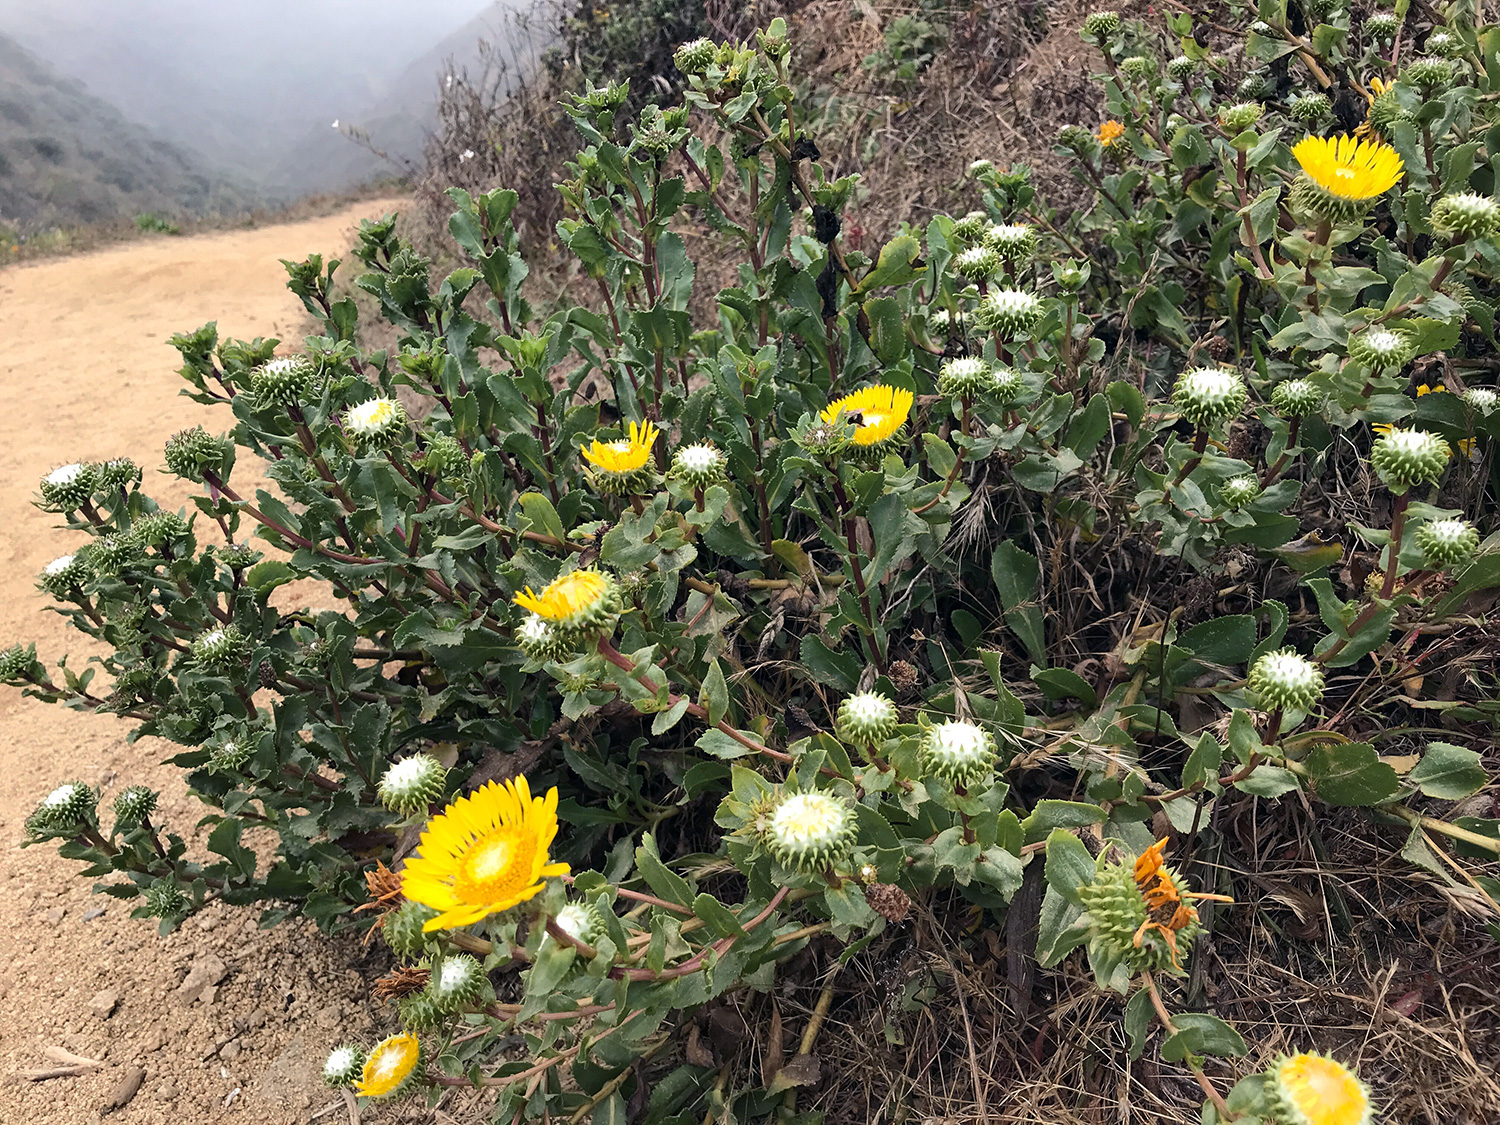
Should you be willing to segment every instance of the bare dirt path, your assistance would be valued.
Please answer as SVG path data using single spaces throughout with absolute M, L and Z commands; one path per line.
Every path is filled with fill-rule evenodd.
M 316 1074 L 331 1043 L 342 1034 L 364 1039 L 373 1026 L 356 944 L 323 941 L 312 927 L 294 924 L 259 932 L 254 910 L 212 907 L 171 936 L 158 938 L 154 922 L 129 918 L 131 904 L 96 894 L 49 845 L 20 851 L 24 819 L 40 798 L 63 781 L 80 780 L 102 788 L 104 806 L 124 784 L 145 783 L 162 791 L 162 813 L 169 826 L 203 848 L 194 826 L 206 809 L 188 796 L 176 769 L 159 764 L 173 749 L 154 739 L 127 745 L 125 720 L 63 710 L 0 687 L 0 1123 L 94 1124 L 133 1066 L 145 1070 L 138 1094 L 108 1120 L 128 1125 L 188 1125 L 225 1120 L 305 1122 L 331 1103 Z M 279 336 L 295 346 L 305 319 L 277 259 L 342 255 L 359 220 L 403 205 L 386 200 L 365 202 L 322 218 L 258 229 L 146 243 L 0 271 L 0 646 L 34 639 L 45 662 L 72 651 L 77 668 L 88 650 L 34 585 L 41 568 L 83 542 L 31 504 L 39 477 L 63 463 L 126 455 L 144 466 L 147 491 L 174 507 L 187 495 L 180 483 L 160 474 L 162 445 L 172 431 L 200 422 L 212 430 L 227 428 L 223 417 L 178 395 L 177 356 L 165 340 L 216 319 L 223 337 Z M 49 1046 L 104 1062 L 86 1076 L 35 1082 L 16 1077 L 20 1070 L 47 1067 Z M 194 999 L 181 989 L 195 965 L 198 979 L 218 978 Z M 348 1121 L 342 1102 L 321 1121 Z

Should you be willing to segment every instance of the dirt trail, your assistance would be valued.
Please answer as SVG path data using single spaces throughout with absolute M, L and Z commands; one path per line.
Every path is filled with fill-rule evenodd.
M 56 784 L 77 779 L 102 788 L 104 806 L 124 784 L 146 783 L 163 792 L 161 815 L 201 858 L 203 805 L 189 798 L 175 768 L 159 765 L 173 748 L 154 739 L 127 745 L 125 720 L 63 710 L 0 687 L 0 1101 L 0 1121 L 57 1125 L 95 1122 L 133 1065 L 145 1070 L 144 1082 L 130 1104 L 109 1119 L 127 1125 L 181 1125 L 241 1119 L 271 1123 L 307 1121 L 332 1101 L 315 1073 L 333 1040 L 342 1035 L 364 1038 L 373 1026 L 356 945 L 329 945 L 308 925 L 257 931 L 254 909 L 211 907 L 168 938 L 158 938 L 153 921 L 130 919 L 131 904 L 96 894 L 49 845 L 20 851 L 25 815 Z M 81 668 L 88 640 L 72 632 L 33 583 L 45 564 L 84 542 L 31 504 L 39 477 L 63 463 L 128 455 L 143 466 L 150 494 L 175 507 L 186 497 L 181 483 L 160 474 L 162 445 L 172 431 L 197 423 L 225 429 L 225 412 L 178 397 L 177 355 L 164 341 L 216 319 L 223 337 L 279 336 L 295 344 L 305 321 L 278 259 L 344 253 L 358 220 L 402 205 L 389 200 L 366 202 L 321 219 L 185 239 L 168 238 L 0 272 L 0 645 L 33 639 L 46 663 L 70 651 Z M 47 1047 L 60 1047 L 106 1064 L 86 1076 L 32 1083 L 15 1077 L 20 1070 L 47 1067 Z M 179 989 L 193 968 L 219 980 L 195 1000 Z M 348 1121 L 341 1101 L 322 1121 Z

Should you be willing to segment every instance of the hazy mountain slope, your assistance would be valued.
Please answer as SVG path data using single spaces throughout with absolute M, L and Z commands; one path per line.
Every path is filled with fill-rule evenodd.
M 202 162 L 139 125 L 7 37 L 0 34 L 0 221 L 21 227 L 101 221 L 151 210 L 199 212 L 235 208 L 247 202 L 241 192 L 210 172 Z
M 349 103 L 337 115 L 342 125 L 356 127 L 368 135 L 371 143 L 396 160 L 420 164 L 425 142 L 434 121 L 440 84 L 448 71 L 476 73 L 483 65 L 480 43 L 490 44 L 509 67 L 528 67 L 551 37 L 550 21 L 518 19 L 518 14 L 532 11 L 532 0 L 496 0 L 483 12 L 435 44 L 390 79 L 378 97 Z M 328 122 L 322 122 L 301 136 L 291 153 L 289 165 L 307 184 L 339 189 L 396 169 L 330 128 Z
M 328 127 L 332 119 L 376 121 L 376 104 L 404 77 L 420 55 L 485 9 L 487 0 L 261 0 L 237 4 L 182 0 L 0 0 L 0 28 L 136 120 L 146 123 L 179 147 L 205 154 L 214 164 L 232 168 L 279 195 L 339 186 L 380 171 L 377 163 Z M 408 124 L 398 141 L 418 150 L 428 112 L 406 113 L 404 103 L 391 121 Z M 427 109 L 435 86 L 436 67 L 426 67 L 418 110 Z

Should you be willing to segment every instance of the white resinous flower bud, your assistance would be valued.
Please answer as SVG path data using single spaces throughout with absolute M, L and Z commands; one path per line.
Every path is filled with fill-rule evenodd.
M 972 723 L 956 720 L 947 720 L 928 729 L 921 744 L 921 764 L 926 773 L 947 781 L 956 787 L 971 787 L 989 775 L 998 760 L 994 739 L 986 730 Z
M 1247 684 L 1249 691 L 1264 710 L 1292 710 L 1307 712 L 1317 705 L 1322 696 L 1324 681 L 1323 673 L 1319 665 L 1303 657 L 1290 647 L 1262 655 L 1250 669 Z
M 425 814 L 433 803 L 442 797 L 446 782 L 447 770 L 435 758 L 419 752 L 389 766 L 377 784 L 377 795 L 387 809 L 404 817 Z
M 818 871 L 836 864 L 849 853 L 855 834 L 855 814 L 847 800 L 822 792 L 786 794 L 777 804 L 767 819 L 762 839 L 765 846 L 775 859 L 785 867 L 807 872 Z

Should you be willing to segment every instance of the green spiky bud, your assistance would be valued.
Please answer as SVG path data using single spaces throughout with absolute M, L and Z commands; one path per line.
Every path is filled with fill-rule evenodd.
M 63 555 L 48 563 L 37 579 L 39 587 L 56 598 L 64 598 L 88 581 L 92 574 L 85 553 Z
M 1489 414 L 1500 402 L 1500 396 L 1494 389 L 1479 387 L 1467 388 L 1460 398 L 1472 409 L 1483 414 Z
M 678 448 L 674 453 L 669 476 L 694 489 L 702 489 L 721 482 L 726 478 L 727 458 L 716 446 L 708 442 L 696 442 Z
M 1057 134 L 1056 141 L 1058 145 L 1080 154 L 1088 152 L 1096 139 L 1088 129 L 1076 124 L 1069 124 L 1060 128 Z
M 981 243 L 990 225 L 990 221 L 987 215 L 980 211 L 972 211 L 954 221 L 949 236 L 950 245 L 961 244 L 968 246 Z
M 1043 302 L 1032 293 L 1012 288 L 1002 288 L 990 291 L 981 301 L 974 314 L 975 320 L 982 330 L 996 332 L 1004 339 L 1015 340 L 1028 334 L 1043 314 Z
M 1432 206 L 1429 219 L 1435 231 L 1455 241 L 1471 238 L 1489 238 L 1500 229 L 1500 204 L 1492 198 L 1471 192 L 1445 194 Z
M 1172 393 L 1172 402 L 1183 418 L 1199 427 L 1211 428 L 1239 415 L 1247 404 L 1248 394 L 1244 381 L 1238 373 L 1223 368 L 1207 367 L 1187 371 L 1179 377 Z
M 700 74 L 712 64 L 718 49 L 716 44 L 706 38 L 700 38 L 681 45 L 674 53 L 673 61 L 678 70 L 689 75 Z
M 598 908 L 592 904 L 581 902 L 570 902 L 561 908 L 553 917 L 553 922 L 568 935 L 581 942 L 592 945 L 608 933 L 605 921 Z
M 1378 327 L 1350 335 L 1347 348 L 1350 359 L 1375 370 L 1395 371 L 1405 366 L 1415 355 L 1415 342 L 1409 334 Z
M 232 543 L 218 549 L 218 555 L 222 562 L 232 570 L 245 570 L 259 562 L 263 557 L 262 553 L 256 550 L 247 543 Z
M 1103 40 L 1116 33 L 1120 26 L 1120 16 L 1116 11 L 1110 10 L 1094 11 L 1087 15 L 1083 24 L 1083 30 L 1085 34 L 1099 40 Z
M 556 660 L 575 649 L 569 638 L 536 613 L 528 613 L 514 629 L 512 636 L 527 658 L 540 664 Z
M 854 810 L 847 800 L 824 792 L 785 793 L 767 817 L 762 842 L 771 855 L 786 868 L 810 872 L 833 866 L 846 857 L 852 847 L 856 830 Z
M 418 753 L 409 756 L 391 765 L 382 775 L 377 785 L 377 795 L 385 808 L 403 817 L 426 815 L 431 805 L 442 797 L 445 789 L 447 769 L 429 755 Z
M 1374 1118 L 1369 1092 L 1355 1072 L 1326 1055 L 1315 1053 L 1301 1053 L 1291 1056 L 1282 1055 L 1263 1074 L 1263 1087 L 1270 1114 L 1267 1125 L 1372 1125 Z
M 469 954 L 459 953 L 445 957 L 439 966 L 433 969 L 426 992 L 436 1007 L 445 1014 L 453 1014 L 471 1006 L 480 995 L 486 982 L 486 976 L 479 961 Z
M 350 408 L 344 415 L 344 429 L 356 446 L 363 450 L 388 448 L 398 443 L 407 433 L 407 417 L 403 405 L 394 397 L 377 397 Z
M 993 369 L 987 391 L 1000 405 L 1006 406 L 1018 399 L 1025 388 L 1024 378 L 1020 372 L 1010 367 L 1000 366 Z
M 1370 458 L 1372 467 L 1391 491 L 1400 493 L 1417 483 L 1435 483 L 1443 473 L 1451 457 L 1451 447 L 1439 435 L 1426 431 L 1394 428 L 1378 438 L 1372 448 Z
M 401 1024 L 409 1031 L 429 1031 L 441 1025 L 448 1015 L 434 1000 L 426 989 L 419 993 L 403 997 L 398 1000 L 398 1011 Z
M 212 771 L 227 773 L 239 773 L 248 762 L 255 748 L 247 737 L 230 737 L 211 745 L 208 749 L 209 756 L 208 765 Z
M 1416 534 L 1416 539 L 1427 567 L 1434 569 L 1446 566 L 1453 566 L 1468 560 L 1477 549 L 1480 541 L 1479 533 L 1470 522 L 1460 519 L 1451 518 L 1430 521 L 1419 527 Z
M 109 534 L 96 539 L 86 550 L 87 560 L 97 574 L 108 576 L 117 575 L 131 565 L 144 560 L 144 551 L 139 541 L 129 534 Z
M 200 483 L 204 481 L 204 471 L 216 472 L 222 464 L 224 457 L 223 441 L 209 433 L 200 425 L 173 434 L 168 440 L 164 448 L 164 457 L 168 471 L 181 478 Z
M 1263 654 L 1251 667 L 1247 679 L 1247 689 L 1263 710 L 1273 710 L 1310 712 L 1322 698 L 1324 677 L 1321 667 L 1289 647 Z
M 361 1073 L 365 1062 L 364 1050 L 357 1045 L 345 1044 L 333 1049 L 327 1057 L 322 1069 L 323 1082 L 331 1088 L 348 1088 Z
M 996 252 L 1013 270 L 1017 265 L 1030 259 L 1037 249 L 1038 241 L 1035 229 L 1028 223 L 1007 223 L 990 226 L 984 236 L 984 244 Z
M 994 275 L 1000 269 L 1001 259 L 995 251 L 984 245 L 976 245 L 963 250 L 952 259 L 953 269 L 961 276 L 970 281 L 986 280 Z
M 235 625 L 229 624 L 209 630 L 198 637 L 191 644 L 192 656 L 198 664 L 211 672 L 222 673 L 234 668 L 242 667 L 249 654 L 251 646 L 249 641 Z
M 1147 81 L 1155 75 L 1157 67 L 1156 60 L 1148 56 L 1134 55 L 1122 59 L 1118 65 L 1119 72 L 1123 77 L 1135 81 Z
M 1325 395 L 1317 386 L 1307 379 L 1288 379 L 1276 385 L 1272 392 L 1271 405 L 1280 414 L 1287 417 L 1303 417 L 1317 412 L 1322 407 Z
M 1463 53 L 1465 49 L 1463 42 L 1459 37 L 1445 30 L 1435 30 L 1428 38 L 1425 49 L 1429 54 L 1451 59 Z
M 1446 58 L 1428 56 L 1412 60 L 1404 70 L 1402 77 L 1410 85 L 1429 91 L 1452 82 L 1455 75 L 1455 64 Z
M 1264 113 L 1264 105 L 1255 101 L 1244 101 L 1220 107 L 1217 114 L 1220 125 L 1230 134 L 1237 134 L 1249 128 L 1261 119 Z
M 1251 102 L 1258 101 L 1267 95 L 1269 86 L 1265 72 L 1253 72 L 1246 75 L 1236 84 L 1235 93 L 1238 100 Z
M 977 355 L 953 359 L 944 363 L 940 369 L 937 386 L 939 394 L 949 398 L 971 397 L 982 393 L 989 388 L 992 380 L 992 365 Z
M 995 165 L 991 160 L 980 158 L 971 162 L 967 170 L 967 175 L 971 178 L 980 179 L 989 175 L 995 171 Z
M 115 798 L 112 807 L 117 823 L 131 825 L 138 825 L 155 810 L 158 799 L 157 793 L 148 787 L 141 785 L 133 785 L 122 790 Z
M 1167 65 L 1168 76 L 1174 81 L 1180 84 L 1185 84 L 1195 71 L 1196 65 L 1194 60 L 1184 55 L 1180 55 L 1172 58 Z
M 880 692 L 864 691 L 847 697 L 841 701 L 836 713 L 835 732 L 842 741 L 854 745 L 878 744 L 889 738 L 896 728 L 899 716 L 896 704 Z
M 80 829 L 95 822 L 95 812 L 99 796 L 98 792 L 82 782 L 67 782 L 55 788 L 41 801 L 27 819 L 26 828 L 31 835 L 72 835 Z
M 433 438 L 422 455 L 413 462 L 424 471 L 441 480 L 463 478 L 469 466 L 469 457 L 458 440 L 450 435 L 443 434 Z
M 128 534 L 144 547 L 169 547 L 188 536 L 190 529 L 189 524 L 180 514 L 170 511 L 158 511 L 143 517 L 133 524 Z
M 997 764 L 997 753 L 994 739 L 986 730 L 972 723 L 955 720 L 947 720 L 928 729 L 921 744 L 920 755 L 923 770 L 927 775 L 943 779 L 956 787 L 972 787 L 987 777 Z
M 1261 495 L 1262 488 L 1254 475 L 1244 474 L 1226 480 L 1220 487 L 1220 499 L 1225 506 L 1231 509 L 1238 509 L 1253 501 Z
M 402 958 L 415 958 L 424 954 L 429 941 L 436 940 L 437 936 L 425 933 L 423 928 L 426 923 L 439 915 L 437 911 L 420 903 L 407 900 L 384 916 L 380 924 L 382 936 L 393 953 Z
M 80 507 L 90 499 L 97 486 L 97 469 L 93 464 L 79 462 L 65 465 L 53 470 L 38 483 L 43 508 L 59 512 L 70 512 Z
M 1362 26 L 1363 33 L 1368 39 L 1387 41 L 1392 40 L 1400 29 L 1402 20 L 1393 13 L 1388 11 L 1377 11 L 1368 16 Z
M 1385 92 L 1377 96 L 1369 107 L 1368 118 L 1372 127 L 1381 134 L 1388 134 L 1394 125 L 1411 120 L 1413 115 L 1399 99 L 1394 88 L 1387 88 Z
M 142 481 L 142 469 L 128 456 L 110 459 L 97 465 L 98 477 L 98 491 L 108 491 L 127 490 Z
M 1319 120 L 1330 114 L 1332 110 L 1332 103 L 1326 95 L 1316 92 L 1302 93 L 1292 101 L 1290 108 L 1292 116 L 1297 120 L 1304 122 L 1311 122 Z
M 964 325 L 964 319 L 962 313 L 956 315 L 946 308 L 937 308 L 931 310 L 928 315 L 928 332 L 934 336 L 946 336 L 954 332 L 962 332 Z
M 8 683 L 23 682 L 23 678 L 30 670 L 35 660 L 35 647 L 15 644 L 0 651 L 0 683 Z
M 1159 919 L 1162 925 L 1154 926 L 1147 923 L 1157 920 L 1136 877 L 1139 864 L 1111 862 L 1100 856 L 1093 880 L 1077 889 L 1086 912 L 1078 921 L 1089 928 L 1089 959 L 1097 968 L 1101 961 L 1126 964 L 1132 974 L 1142 971 L 1160 971 L 1179 976 L 1184 975 L 1183 964 L 1201 927 L 1191 907 L 1181 926 L 1170 930 L 1171 940 L 1164 931 L 1171 914 Z M 1151 887 L 1171 888 L 1180 903 L 1188 889 L 1176 872 L 1160 862 L 1157 854 L 1157 865 L 1140 873 Z
M 182 914 L 188 909 L 189 902 L 175 879 L 159 878 L 151 883 L 144 893 L 145 905 L 148 916 L 166 919 Z
M 299 355 L 273 358 L 252 372 L 250 381 L 251 391 L 262 404 L 267 406 L 276 405 L 288 408 L 300 406 L 308 399 L 316 368 L 307 357 Z

